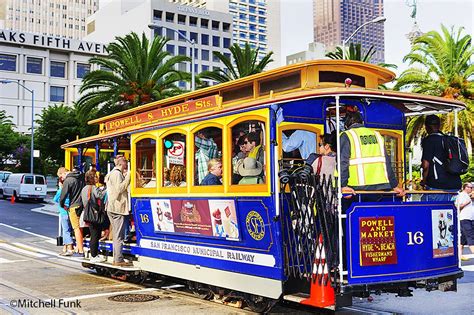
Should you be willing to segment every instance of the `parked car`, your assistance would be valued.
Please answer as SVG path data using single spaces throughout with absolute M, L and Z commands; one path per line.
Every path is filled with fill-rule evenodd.
M 8 197 L 15 196 L 15 199 L 21 199 L 19 198 L 30 199 L 35 199 L 41 201 L 43 201 L 46 196 L 47 192 L 47 183 L 45 178 L 43 175 L 26 173 L 12 173 L 8 178 L 4 184 L 3 189 L 3 194 L 2 196 L 4 199 Z
M 6 180 L 12 172 L 6 171 L 0 171 L 0 195 L 4 194 L 3 193 L 3 187 L 5 184 Z

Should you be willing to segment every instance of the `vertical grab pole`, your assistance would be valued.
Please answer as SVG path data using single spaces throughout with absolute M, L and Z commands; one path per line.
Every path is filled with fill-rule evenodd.
M 457 138 L 459 136 L 458 131 L 458 110 L 454 110 L 454 133 Z
M 343 231 L 342 226 L 342 206 L 341 201 L 342 203 L 341 178 L 340 179 L 341 172 L 341 168 L 340 164 L 341 158 L 339 147 L 340 148 L 340 96 L 336 94 L 335 98 L 336 102 L 336 134 L 337 132 L 336 141 L 336 147 L 338 148 L 337 153 L 337 170 L 338 174 L 337 179 L 337 205 L 339 233 L 338 232 L 339 268 L 339 279 L 341 287 L 343 283 L 343 260 L 342 235 Z

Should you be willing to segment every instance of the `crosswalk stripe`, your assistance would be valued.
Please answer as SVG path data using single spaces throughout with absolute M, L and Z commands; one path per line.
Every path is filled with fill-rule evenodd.
M 465 271 L 474 271 L 474 265 L 470 265 L 466 266 L 462 266 L 461 268 Z

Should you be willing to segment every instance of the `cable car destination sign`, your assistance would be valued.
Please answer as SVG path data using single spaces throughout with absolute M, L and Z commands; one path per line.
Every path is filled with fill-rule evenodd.
M 186 102 L 174 105 L 161 107 L 156 109 L 128 116 L 119 118 L 105 122 L 101 130 L 107 132 L 115 131 L 133 126 L 144 125 L 160 120 L 176 118 L 181 116 L 185 116 L 194 113 L 205 112 L 212 109 L 218 109 L 221 105 L 221 98 L 217 95 L 212 96 L 194 100 L 190 100 Z

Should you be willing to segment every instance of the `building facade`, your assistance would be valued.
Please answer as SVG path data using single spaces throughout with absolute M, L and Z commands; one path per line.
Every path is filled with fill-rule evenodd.
M 86 18 L 98 9 L 98 0 L 50 0 L 46 1 L 42 0 L 0 0 L 0 29 L 13 30 L 23 32 L 36 33 L 48 36 L 52 36 L 63 37 L 71 39 L 82 39 L 86 34 Z
M 34 113 L 36 118 L 41 114 L 42 110 L 51 105 L 60 103 L 71 104 L 79 98 L 79 91 L 84 75 L 95 68 L 87 62 L 91 57 L 106 54 L 105 46 L 101 44 L 64 38 L 0 29 L 0 80 L 15 81 L 34 91 Z M 15 83 L 0 84 L 0 110 L 4 110 L 11 117 L 18 132 L 28 133 L 30 129 L 32 108 L 31 93 Z
M 343 40 L 347 39 L 360 25 L 379 16 L 383 16 L 383 0 L 314 0 L 313 4 L 314 12 L 314 41 L 324 43 L 328 50 L 334 50 L 335 46 L 342 45 Z M 384 41 L 384 24 L 369 24 L 354 36 L 349 43 L 361 43 L 362 48 L 365 52 L 373 45 L 376 51 L 370 62 L 375 63 L 384 62 L 384 52 L 385 48 Z
M 292 54 L 287 56 L 286 59 L 286 64 L 289 65 L 310 60 L 325 59 L 326 50 L 325 44 L 321 43 L 313 42 L 308 45 L 308 50 Z
M 117 36 L 123 36 L 133 31 L 138 34 L 145 33 L 149 38 L 159 35 L 169 39 L 165 49 L 172 55 L 182 55 L 191 57 L 191 44 L 182 36 L 195 43 L 195 73 L 198 74 L 203 71 L 212 70 L 223 67 L 223 65 L 218 58 L 214 57 L 213 52 L 219 52 L 230 57 L 229 48 L 232 44 L 232 16 L 226 13 L 213 11 L 206 8 L 201 8 L 179 4 L 175 4 L 165 0 L 139 0 L 132 3 L 123 0 L 121 1 L 113 1 L 104 6 L 88 19 L 88 34 L 85 39 L 98 42 L 110 43 Z M 179 70 L 191 72 L 191 62 L 177 65 Z M 179 82 L 180 87 L 190 89 L 189 83 Z M 155 29 L 149 29 L 149 24 L 155 24 Z
M 208 9 L 232 14 L 233 18 L 233 42 L 243 46 L 248 42 L 252 48 L 259 47 L 259 58 L 263 58 L 268 52 L 273 51 L 273 62 L 269 64 L 269 68 L 274 68 L 280 66 L 281 52 L 280 1 L 274 0 L 177 0 L 169 0 L 169 1 Z

